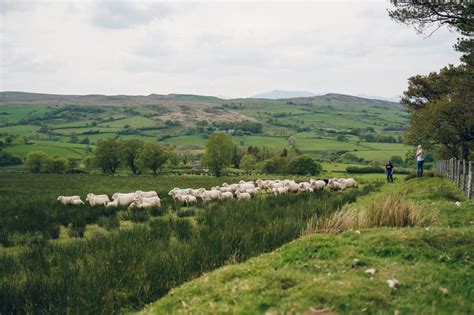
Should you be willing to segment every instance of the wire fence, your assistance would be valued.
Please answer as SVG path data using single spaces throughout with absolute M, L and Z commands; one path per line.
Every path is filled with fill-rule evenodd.
M 468 199 L 472 198 L 473 186 L 473 182 L 474 162 L 452 158 L 448 160 L 442 160 L 436 161 L 436 168 L 437 172 L 450 180 L 455 183 L 457 187 L 463 191 Z

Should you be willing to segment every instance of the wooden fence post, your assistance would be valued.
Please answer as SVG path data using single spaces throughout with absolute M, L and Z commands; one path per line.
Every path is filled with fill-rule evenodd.
M 470 199 L 472 195 L 472 182 L 474 162 L 469 162 L 468 176 L 467 185 L 466 196 L 467 194 L 467 199 Z

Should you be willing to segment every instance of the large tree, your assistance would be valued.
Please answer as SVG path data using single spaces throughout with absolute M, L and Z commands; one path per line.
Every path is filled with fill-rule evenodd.
M 96 149 L 94 153 L 95 157 L 95 162 L 97 166 L 101 168 L 104 173 L 106 172 L 115 173 L 117 169 L 120 164 L 120 156 L 119 143 L 114 139 L 109 139 L 105 140 L 98 140 Z
M 474 43 L 472 35 L 474 34 L 474 4 L 470 1 L 445 3 L 413 0 L 404 2 L 392 1 L 394 8 L 388 12 L 391 18 L 398 22 L 404 23 L 413 27 L 419 32 L 427 32 L 445 25 L 464 36 L 458 39 L 455 49 L 463 53 L 460 66 L 446 66 L 438 72 L 433 72 L 426 75 L 417 75 L 408 79 L 408 88 L 404 93 L 401 101 L 411 112 L 411 123 L 405 137 L 406 143 L 414 145 L 421 144 L 429 148 L 436 148 L 440 152 L 446 152 L 451 156 L 468 160 L 473 149 L 474 133 Z
M 138 139 L 133 139 L 129 140 L 124 140 L 119 142 L 120 150 L 120 157 L 122 161 L 126 163 L 133 173 L 133 174 L 137 174 L 138 168 L 137 161 L 139 153 L 143 146 L 144 142 Z
M 231 164 L 232 153 L 232 149 L 233 145 L 231 136 L 223 133 L 216 133 L 211 135 L 206 143 L 206 151 L 203 157 L 202 161 L 209 169 L 217 177 L 221 176 L 226 167 Z
M 158 169 L 161 168 L 168 158 L 168 155 L 165 149 L 161 145 L 156 142 L 148 142 L 143 145 L 138 156 L 138 163 L 142 169 L 147 168 L 151 169 L 155 176 Z

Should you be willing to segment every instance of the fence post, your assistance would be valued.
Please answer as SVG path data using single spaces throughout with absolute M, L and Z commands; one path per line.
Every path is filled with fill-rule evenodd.
M 457 178 L 456 179 L 456 185 L 459 189 L 460 187 L 461 170 L 461 160 L 457 160 L 456 171 Z
M 466 161 L 464 160 L 462 160 L 462 167 L 461 165 L 462 173 L 462 177 L 460 185 L 461 190 L 465 191 L 464 190 L 465 186 L 466 172 Z
M 467 185 L 466 196 L 467 194 L 467 199 L 470 199 L 472 195 L 472 183 L 473 171 L 474 162 L 471 162 L 470 160 L 469 165 L 468 176 Z

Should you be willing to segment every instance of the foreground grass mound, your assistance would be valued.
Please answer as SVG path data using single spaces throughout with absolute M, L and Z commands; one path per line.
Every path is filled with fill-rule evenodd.
M 407 203 L 425 213 L 435 210 L 438 214 L 430 226 L 382 227 L 387 221 L 380 221 L 371 228 L 358 230 L 353 229 L 339 230 L 334 233 L 317 233 L 305 236 L 274 251 L 249 260 L 244 263 L 224 267 L 174 289 L 166 296 L 143 310 L 144 314 L 179 313 L 191 314 L 220 313 L 259 314 L 302 313 L 312 314 L 359 313 L 380 313 L 393 314 L 396 310 L 403 314 L 474 314 L 474 285 L 472 281 L 474 274 L 473 256 L 474 252 L 474 202 L 466 202 L 449 182 L 440 178 L 430 178 L 391 185 L 385 185 L 380 192 L 369 194 L 346 208 L 347 211 L 372 211 L 382 197 L 392 198 L 391 194 L 403 193 Z M 390 279 L 396 279 L 400 284 L 392 289 L 386 282 Z M 459 208 L 453 203 L 460 199 L 462 204 Z

